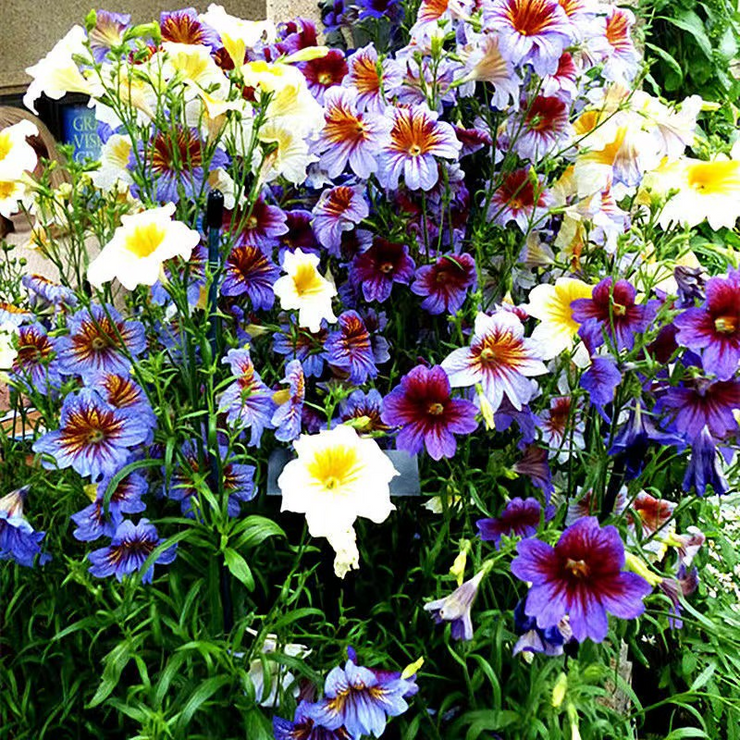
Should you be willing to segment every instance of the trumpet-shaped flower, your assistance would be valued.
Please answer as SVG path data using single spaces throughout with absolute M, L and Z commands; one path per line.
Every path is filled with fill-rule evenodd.
M 12 559 L 19 564 L 28 567 L 32 567 L 38 554 L 38 564 L 43 565 L 50 559 L 50 555 L 42 554 L 39 544 L 45 536 L 45 532 L 35 531 L 31 525 L 23 516 L 23 503 L 29 488 L 24 486 L 0 498 L 0 560 Z
M 454 160 L 458 158 L 462 145 L 455 135 L 454 130 L 450 124 L 437 120 L 437 113 L 431 111 L 424 104 L 394 108 L 392 112 L 393 124 L 390 133 L 390 142 L 381 150 L 378 177 L 383 186 L 395 190 L 402 175 L 406 186 L 410 190 L 430 190 L 436 185 L 439 178 L 436 157 Z
M 120 47 L 123 43 L 123 35 L 130 24 L 131 18 L 130 14 L 124 14 L 114 13 L 102 10 L 98 10 L 95 15 L 95 26 L 88 32 L 88 38 L 95 61 L 102 62 L 113 47 Z
M 554 284 L 541 284 L 534 287 L 529 293 L 529 303 L 524 306 L 530 316 L 537 318 L 540 322 L 535 328 L 532 334 L 532 339 L 540 343 L 543 351 L 544 359 L 551 359 L 572 347 L 580 325 L 573 317 L 571 305 L 574 300 L 582 298 L 592 298 L 593 288 L 580 280 L 572 278 L 558 278 Z
M 330 537 L 347 532 L 359 516 L 377 523 L 383 522 L 395 507 L 391 502 L 389 485 L 392 478 L 398 474 L 389 458 L 383 454 L 375 440 L 368 438 L 361 438 L 353 428 L 342 425 L 329 430 L 323 430 L 315 435 L 303 435 L 293 443 L 299 457 L 286 465 L 277 482 L 282 493 L 282 510 L 305 514 L 309 532 L 314 537 Z
M 208 25 L 202 22 L 195 8 L 187 8 L 170 12 L 161 12 L 160 17 L 160 31 L 163 42 L 171 42 L 179 44 L 198 45 L 204 45 L 215 51 L 219 45 L 218 33 Z
M 289 388 L 276 392 L 273 396 L 273 401 L 279 405 L 272 415 L 271 424 L 276 428 L 275 437 L 281 441 L 292 441 L 300 435 L 305 396 L 305 376 L 300 360 L 292 360 L 286 365 L 284 383 L 288 384 Z
M 304 700 L 297 707 L 292 721 L 277 717 L 273 717 L 273 730 L 274 740 L 352 740 L 352 736 L 343 725 L 331 731 L 313 718 L 318 705 L 310 703 Z
M 691 457 L 684 476 L 683 485 L 684 490 L 688 492 L 694 489 L 699 496 L 704 496 L 710 486 L 712 493 L 719 495 L 729 492 L 729 485 L 721 466 L 721 457 L 717 452 L 716 445 L 706 425 L 693 443 Z
M 391 99 L 397 89 L 401 86 L 403 75 L 398 62 L 391 58 L 380 59 L 376 50 L 372 43 L 358 50 L 348 58 L 348 74 L 343 81 L 343 85 L 357 91 L 357 103 L 358 109 L 374 113 L 381 113 L 386 109 L 387 100 Z
M 113 575 L 121 582 L 124 576 L 141 570 L 148 557 L 162 542 L 155 527 L 146 518 L 142 518 L 136 525 L 127 520 L 119 525 L 112 539 L 110 546 L 93 551 L 87 556 L 92 565 L 88 570 L 96 577 L 103 578 Z M 172 563 L 176 556 L 177 545 L 173 545 L 162 552 L 142 577 L 142 583 L 150 583 L 153 576 L 154 564 L 166 565 Z
M 12 376 L 16 381 L 28 386 L 43 394 L 48 393 L 51 388 L 59 387 L 61 380 L 61 365 L 56 359 L 59 348 L 59 340 L 49 336 L 41 324 L 36 323 L 19 327 L 17 337 L 17 352 L 14 357 L 12 367 Z
M 514 313 L 502 309 L 490 316 L 481 312 L 476 317 L 473 337 L 469 348 L 461 348 L 454 351 L 443 361 L 442 367 L 447 373 L 452 387 L 472 387 L 480 382 L 484 394 L 493 412 L 497 410 L 506 396 L 518 411 L 529 401 L 534 392 L 530 378 L 548 372 L 542 361 L 541 345 L 531 339 L 524 337 L 524 326 Z
M 359 385 L 376 376 L 378 372 L 374 358 L 371 343 L 371 338 L 365 323 L 357 312 L 352 310 L 342 313 L 339 317 L 336 331 L 330 333 L 325 343 L 325 348 L 327 355 L 327 360 L 331 366 L 347 374 L 350 383 Z
M 539 95 L 530 103 L 525 104 L 525 109 L 522 121 L 516 120 L 512 125 L 512 135 L 521 125 L 521 131 L 515 139 L 514 147 L 519 155 L 523 158 L 537 161 L 549 154 L 554 154 L 558 146 L 563 144 L 570 132 L 568 106 L 562 98 Z
M 500 545 L 501 537 L 514 535 L 525 538 L 535 535 L 540 525 L 542 514 L 542 508 L 539 502 L 533 498 L 522 499 L 517 497 L 511 500 L 498 518 L 489 518 L 481 519 L 476 522 L 481 539 L 485 541 L 492 541 L 497 550 Z
M 262 182 L 270 182 L 281 176 L 296 185 L 302 185 L 306 179 L 308 166 L 319 158 L 309 152 L 309 146 L 301 130 L 289 121 L 283 121 L 279 119 L 268 119 L 266 123 L 260 127 L 258 136 L 260 141 L 270 147 L 270 151 L 264 158 L 259 170 L 259 177 Z
M 462 72 L 464 82 L 473 81 L 479 81 L 489 83 L 493 88 L 490 103 L 492 107 L 502 110 L 506 108 L 510 101 L 518 102 L 521 81 L 515 72 L 510 61 L 504 58 L 501 52 L 498 35 L 494 33 L 486 33 L 478 34 L 468 33 L 468 42 L 462 50 L 462 54 L 465 66 Z
M 46 433 L 33 444 L 33 451 L 54 457 L 54 463 L 44 459 L 43 466 L 49 469 L 72 467 L 80 476 L 91 476 L 93 481 L 104 475 L 112 476 L 127 463 L 133 447 L 143 443 L 149 438 L 150 426 L 137 412 L 127 409 L 116 409 L 105 402 L 95 391 L 84 389 L 78 393 L 67 396 L 62 407 L 59 429 Z
M 152 285 L 159 279 L 162 266 L 165 261 L 177 256 L 187 261 L 200 239 L 200 234 L 179 221 L 173 219 L 175 205 L 171 203 L 164 206 L 121 218 L 122 225 L 116 229 L 112 238 L 88 268 L 88 278 L 93 285 L 98 288 L 116 277 L 126 289 L 132 290 L 139 285 Z
M 228 14 L 221 5 L 210 4 L 206 12 L 199 16 L 200 21 L 217 32 L 221 38 L 221 42 L 232 60 L 234 67 L 238 69 L 244 64 L 247 50 L 251 50 L 261 42 L 272 43 L 276 37 L 276 30 L 272 21 L 248 21 Z
M 411 286 L 411 292 L 424 298 L 420 306 L 433 315 L 444 313 L 455 315 L 463 305 L 469 291 L 475 287 L 477 280 L 477 273 L 474 259 L 467 253 L 456 254 L 452 253 L 440 256 L 435 263 L 420 267 Z
M 551 197 L 545 187 L 543 179 L 526 169 L 521 168 L 508 174 L 493 193 L 489 209 L 489 215 L 494 222 L 504 226 L 511 221 L 515 222 L 523 232 L 530 232 L 530 224 L 535 225 L 543 219 L 547 213 L 547 209 L 551 202 Z
M 24 171 L 33 172 L 37 164 L 38 159 L 35 151 L 26 138 L 39 135 L 38 129 L 31 121 L 23 120 L 16 124 L 0 130 L 0 181 L 11 181 L 19 179 Z
M 313 226 L 316 236 L 320 243 L 333 254 L 337 253 L 341 246 L 343 232 L 350 231 L 369 214 L 369 209 L 364 193 L 364 188 L 360 186 L 337 186 L 323 191 L 313 210 L 314 219 Z
M 91 96 L 94 92 L 94 87 L 82 73 L 72 55 L 90 56 L 84 45 L 87 37 L 84 28 L 75 24 L 70 30 L 53 48 L 46 56 L 35 65 L 26 69 L 27 74 L 33 78 L 23 98 L 24 105 L 38 115 L 34 102 L 43 94 L 54 100 L 58 100 L 68 93 L 79 93 Z
M 376 301 L 383 302 L 390 297 L 394 282 L 401 283 L 409 283 L 414 275 L 415 263 L 409 255 L 408 246 L 376 236 L 370 248 L 360 253 L 353 258 L 350 271 L 350 281 L 357 287 L 361 288 L 365 300 L 369 302 Z
M 639 575 L 621 571 L 625 563 L 624 546 L 615 527 L 609 526 L 601 528 L 595 517 L 584 517 L 564 531 L 555 547 L 533 538 L 522 540 L 517 547 L 518 555 L 511 564 L 512 573 L 522 580 L 532 584 L 526 600 L 525 613 L 537 619 L 537 627 L 544 629 L 557 626 L 564 615 L 568 614 L 574 638 L 581 643 L 589 637 L 595 642 L 601 642 L 608 633 L 607 611 L 622 619 L 633 619 L 641 615 L 645 608 L 642 599 L 653 590 L 649 583 Z
M 102 146 L 100 157 L 100 168 L 90 173 L 91 179 L 96 186 L 102 190 L 110 190 L 120 182 L 127 186 L 134 182 L 128 166 L 132 155 L 132 143 L 128 136 L 113 133 Z
M 385 398 L 382 419 L 385 424 L 391 427 L 401 427 L 396 439 L 396 447 L 412 454 L 420 453 L 425 446 L 433 460 L 454 456 L 457 444 L 454 434 L 469 434 L 479 426 L 475 418 L 477 411 L 473 403 L 463 399 L 451 399 L 449 380 L 443 368 L 436 366 L 430 369 L 420 365 L 414 368 L 401 379 L 401 383 Z
M 307 327 L 312 333 L 320 332 L 321 322 L 325 319 L 331 323 L 337 320 L 331 308 L 332 299 L 337 293 L 335 286 L 318 273 L 319 258 L 312 254 L 304 254 L 302 250 L 296 249 L 294 253 L 287 252 L 284 257 L 283 268 L 287 274 L 278 279 L 273 286 L 274 293 L 280 299 L 281 307 L 285 310 L 295 309 L 299 311 L 298 322 L 300 327 Z
M 9 218 L 23 211 L 28 211 L 33 205 L 33 194 L 28 185 L 27 181 L 23 178 L 12 180 L 0 180 L 0 215 Z
M 477 596 L 481 581 L 488 571 L 485 566 L 472 578 L 466 581 L 448 596 L 428 603 L 424 605 L 425 611 L 431 612 L 436 623 L 451 622 L 451 635 L 453 639 L 467 641 L 472 640 L 474 632 L 471 615 L 471 607 Z

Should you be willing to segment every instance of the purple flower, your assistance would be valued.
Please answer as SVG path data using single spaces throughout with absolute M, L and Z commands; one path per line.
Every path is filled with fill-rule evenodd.
M 275 405 L 272 399 L 272 392 L 263 381 L 255 369 L 248 349 L 231 349 L 222 362 L 229 365 L 236 380 L 226 388 L 219 402 L 219 412 L 226 412 L 228 424 L 251 429 L 250 446 L 259 446 L 263 430 L 272 427 L 271 419 L 275 409 Z
M 692 454 L 683 481 L 683 489 L 688 492 L 693 488 L 699 496 L 705 495 L 708 485 L 712 492 L 719 495 L 728 493 L 729 485 L 722 471 L 720 464 L 720 457 L 717 453 L 716 446 L 707 426 L 705 426 L 698 437 L 694 441 L 692 445 Z
M 565 618 L 558 625 L 543 630 L 537 627 L 536 619 L 529 617 L 525 614 L 525 600 L 521 599 L 517 604 L 514 610 L 514 630 L 520 637 L 512 651 L 513 657 L 522 652 L 543 653 L 548 656 L 555 656 L 562 655 L 564 651 L 564 644 L 573 636 Z
M 440 314 L 444 312 L 453 315 L 459 311 L 467 296 L 468 291 L 475 288 L 477 280 L 476 266 L 473 258 L 467 253 L 441 255 L 433 265 L 424 265 L 417 270 L 415 280 L 411 286 L 411 290 L 414 294 L 424 297 L 421 307 L 433 315 Z
M 307 82 L 308 88 L 319 103 L 324 104 L 325 96 L 333 86 L 340 85 L 348 73 L 348 67 L 343 51 L 336 49 L 331 49 L 328 53 L 311 60 L 300 65 Z
M 603 342 L 602 331 L 606 333 L 615 343 L 617 350 L 631 350 L 634 344 L 634 334 L 645 332 L 656 312 L 654 302 L 641 306 L 635 304 L 636 289 L 625 280 L 614 281 L 610 277 L 604 279 L 595 287 L 591 298 L 578 298 L 571 303 L 572 319 L 581 324 L 579 335 L 583 338 L 592 354 Z
M 108 513 L 106 517 L 104 498 L 110 481 L 110 477 L 104 479 L 96 488 L 96 497 L 94 502 L 70 517 L 77 527 L 73 534 L 76 539 L 82 541 L 93 541 L 103 536 L 110 538 L 114 536 L 117 528 L 123 521 L 123 514 L 141 513 L 147 508 L 141 498 L 147 491 L 147 482 L 139 473 L 134 472 L 121 481 L 112 493 L 108 507 Z
M 322 321 L 322 327 L 318 333 L 311 333 L 307 329 L 297 327 L 295 317 L 291 316 L 288 324 L 281 325 L 281 331 L 273 334 L 273 351 L 288 358 L 298 360 L 302 363 L 305 375 L 309 377 L 317 377 L 321 376 L 327 356 L 324 346 L 328 333 L 326 321 Z
M 595 517 L 585 517 L 566 529 L 554 547 L 534 538 L 522 540 L 517 546 L 518 556 L 512 561 L 511 570 L 516 577 L 532 584 L 526 599 L 525 614 L 537 618 L 537 626 L 543 630 L 558 625 L 563 616 L 568 615 L 574 638 L 580 643 L 589 638 L 598 643 L 606 637 L 608 630 L 607 611 L 622 619 L 634 619 L 644 612 L 643 598 L 651 592 L 651 586 L 639 575 L 622 571 L 625 561 L 624 547 L 615 526 L 601 528 Z
M 371 248 L 355 256 L 352 262 L 350 270 L 350 279 L 355 287 L 361 286 L 365 300 L 369 302 L 374 301 L 383 302 L 389 298 L 391 294 L 393 283 L 409 283 L 414 275 L 415 264 L 409 255 L 408 245 L 390 241 L 376 235 Z
M 335 730 L 344 726 L 351 737 L 358 738 L 364 735 L 373 735 L 378 738 L 383 734 L 388 718 L 397 716 L 408 710 L 408 705 L 404 697 L 413 691 L 415 687 L 412 682 L 399 677 L 387 677 L 376 673 L 367 668 L 356 665 L 350 658 L 342 669 L 339 665 L 331 670 L 325 681 L 323 700 L 316 705 L 310 714 L 315 721 L 328 729 Z
M 95 26 L 88 32 L 88 38 L 95 62 L 102 62 L 111 48 L 121 46 L 123 41 L 123 34 L 130 24 L 131 14 L 122 14 L 110 12 L 103 10 L 97 10 L 95 18 Z
M 470 347 L 454 350 L 442 363 L 442 368 L 447 372 L 452 387 L 469 387 L 481 383 L 484 395 L 495 413 L 504 397 L 508 397 L 514 407 L 518 410 L 531 399 L 534 389 L 529 377 L 544 374 L 547 370 L 542 360 L 542 353 L 535 341 L 524 337 L 524 328 L 520 320 L 514 313 L 504 310 L 498 310 L 492 315 L 481 313 L 477 315 Z
M 93 575 L 102 578 L 115 575 L 120 583 L 124 576 L 141 570 L 146 560 L 161 542 L 156 529 L 146 518 L 142 518 L 136 526 L 128 519 L 119 525 L 112 539 L 110 546 L 89 553 L 88 558 L 92 564 L 88 571 Z M 152 580 L 154 564 L 166 565 L 172 563 L 176 556 L 176 544 L 162 552 L 141 578 L 142 583 L 148 583 Z
M 285 211 L 286 223 L 288 229 L 285 234 L 280 236 L 279 261 L 282 264 L 285 253 L 289 251 L 293 253 L 296 249 L 300 249 L 305 253 L 315 254 L 320 257 L 321 250 L 311 225 L 312 215 L 310 211 L 299 209 Z
M 289 388 L 275 393 L 273 398 L 279 404 L 271 419 L 272 425 L 276 428 L 275 435 L 278 440 L 286 442 L 294 440 L 300 435 L 302 415 L 305 397 L 305 377 L 300 360 L 291 360 L 286 366 L 284 382 L 289 384 Z
M 589 369 L 581 376 L 580 385 L 588 392 L 590 401 L 600 412 L 603 416 L 603 407 L 613 401 L 616 389 L 621 382 L 622 376 L 615 363 L 609 357 L 593 357 Z
M 554 153 L 557 148 L 567 137 L 570 129 L 569 124 L 569 112 L 568 105 L 561 98 L 538 95 L 531 103 L 523 102 L 524 114 L 523 121 L 512 119 L 511 131 L 515 136 L 517 131 L 522 130 L 515 139 L 514 148 L 521 158 L 535 161 L 541 159 L 546 155 Z
M 485 541 L 492 541 L 495 548 L 499 549 L 501 537 L 514 535 L 527 538 L 535 535 L 539 527 L 542 514 L 542 507 L 536 499 L 532 498 L 522 499 L 517 497 L 511 500 L 498 518 L 487 518 L 481 519 L 476 522 L 481 539 Z
M 396 438 L 396 447 L 412 454 L 420 453 L 424 446 L 434 461 L 446 457 L 453 457 L 456 451 L 457 443 L 454 434 L 471 434 L 478 426 L 476 419 L 477 408 L 470 401 L 451 398 L 449 380 L 444 370 L 437 365 L 431 369 L 419 364 L 401 379 L 401 383 L 385 398 L 382 421 L 389 426 L 401 428 Z
M 436 623 L 451 622 L 451 635 L 453 639 L 471 641 L 474 633 L 471 615 L 471 607 L 477 596 L 480 583 L 488 570 L 484 568 L 446 597 L 424 604 L 424 611 L 430 611 Z
M 374 388 L 366 392 L 359 390 L 353 391 L 340 405 L 340 422 L 355 421 L 354 427 L 363 433 L 376 432 L 388 432 L 390 428 L 382 419 L 384 401 L 381 393 Z
M 200 21 L 198 11 L 191 7 L 169 12 L 162 12 L 160 16 L 160 26 L 162 41 L 195 45 L 207 45 L 215 52 L 221 45 L 217 32 L 209 26 Z
M 369 378 L 375 378 L 378 372 L 373 355 L 370 335 L 360 315 L 355 311 L 346 311 L 338 317 L 338 329 L 329 333 L 325 346 L 328 361 L 331 366 L 347 374 L 349 382 L 353 384 L 362 384 Z
M 60 308 L 65 307 L 74 308 L 78 303 L 78 299 L 72 290 L 59 284 L 55 283 L 40 275 L 33 274 L 31 275 L 24 275 L 22 279 L 22 284 L 28 289 L 32 306 L 37 304 L 39 299 L 47 304 L 51 304 Z
M 552 197 L 545 187 L 544 178 L 535 174 L 533 170 L 525 168 L 521 168 L 511 172 L 505 176 L 493 194 L 488 214 L 494 223 L 505 226 L 511 221 L 515 222 L 522 232 L 529 232 L 533 224 L 541 222 L 547 214 L 547 210 L 552 202 Z
M 39 544 L 45 536 L 45 532 L 36 532 L 23 515 L 23 503 L 29 489 L 28 485 L 11 492 L 0 499 L 0 560 L 12 559 L 19 564 L 28 567 L 33 567 L 37 554 L 39 564 L 43 565 L 51 559 L 50 555 L 41 553 Z
M 524 452 L 521 458 L 513 467 L 514 472 L 529 477 L 533 484 L 541 489 L 545 495 L 548 502 L 554 489 L 551 480 L 551 472 L 548 461 L 548 451 L 534 444 L 530 444 L 525 447 Z
M 157 418 L 142 388 L 128 376 L 112 373 L 107 373 L 95 379 L 91 386 L 107 403 L 115 408 L 129 411 L 137 415 L 149 425 L 150 431 L 149 438 L 145 442 L 150 442 L 153 437 L 153 431 L 157 425 Z
M 94 482 L 101 476 L 113 475 L 126 464 L 131 454 L 131 448 L 143 443 L 149 438 L 150 428 L 146 420 L 134 411 L 114 408 L 108 404 L 93 390 L 84 389 L 77 394 L 71 394 L 65 398 L 61 411 L 60 426 L 58 430 L 49 432 L 36 441 L 33 446 L 34 452 L 47 454 L 54 458 L 55 464 L 43 459 L 43 465 L 47 469 L 72 467 L 80 476 L 90 476 Z
M 348 165 L 354 174 L 363 179 L 368 179 L 378 168 L 377 153 L 387 143 L 390 124 L 389 118 L 373 113 L 359 111 L 357 104 L 359 92 L 353 87 L 334 87 L 326 92 L 324 101 L 325 121 L 317 146 L 317 151 L 320 155 L 320 166 L 327 171 L 328 178 L 337 178 Z
M 278 244 L 281 237 L 288 233 L 287 217 L 284 211 L 276 206 L 269 206 L 262 195 L 254 203 L 248 213 L 237 210 L 224 212 L 223 223 L 223 229 L 237 232 L 237 244 L 261 247 L 264 252 L 270 250 Z
M 323 191 L 319 200 L 312 211 L 314 216 L 313 225 L 314 231 L 320 243 L 329 250 L 331 254 L 338 256 L 342 241 L 342 232 L 354 229 L 355 225 L 368 216 L 369 210 L 364 194 L 364 188 L 360 186 L 340 186 Z
M 705 371 L 715 373 L 720 380 L 729 380 L 737 370 L 740 359 L 740 272 L 734 270 L 727 278 L 719 277 L 710 278 L 706 285 L 706 301 L 701 308 L 690 308 L 675 318 L 674 322 L 678 330 L 676 341 L 681 345 L 698 352 L 702 351 L 702 361 Z
M 71 316 L 68 321 L 69 336 L 58 338 L 60 369 L 64 374 L 81 376 L 85 381 L 92 380 L 105 373 L 113 373 L 127 375 L 131 367 L 127 354 L 136 357 L 146 349 L 146 340 L 144 326 L 138 321 L 124 320 L 115 308 L 109 305 L 105 309 L 98 305 L 91 305 L 89 310 L 83 309 Z
M 13 363 L 11 377 L 25 388 L 30 388 L 46 395 L 53 388 L 58 388 L 61 383 L 61 364 L 57 358 L 59 346 L 59 340 L 49 336 L 41 324 L 36 323 L 26 326 L 19 326 L 17 342 L 17 354 Z
M 387 105 L 387 100 L 391 99 L 402 85 L 403 75 L 400 64 L 390 56 L 380 60 L 376 49 L 371 43 L 358 50 L 348 58 L 349 73 L 343 82 L 343 86 L 348 86 L 358 91 L 357 101 L 358 109 L 379 113 L 384 113 Z
M 487 28 L 495 32 L 499 38 L 499 49 L 504 58 L 518 65 L 531 64 L 537 75 L 542 76 L 556 73 L 561 55 L 572 39 L 573 27 L 560 4 L 555 0 L 494 0 L 484 11 L 484 20 Z
M 310 703 L 306 701 L 301 701 L 297 708 L 292 722 L 278 717 L 273 717 L 273 732 L 274 740 L 353 740 L 351 736 L 344 726 L 331 730 L 317 723 L 314 716 L 319 705 Z
M 226 259 L 223 282 L 220 287 L 221 292 L 224 296 L 232 297 L 246 294 L 251 302 L 253 310 L 268 309 L 273 307 L 275 295 L 272 287 L 280 275 L 280 270 L 265 253 L 260 246 L 245 244 L 234 248 Z
M 392 109 L 393 125 L 390 134 L 390 142 L 381 151 L 378 178 L 383 186 L 390 189 L 397 189 L 401 175 L 408 190 L 431 190 L 438 181 L 438 167 L 435 157 L 457 160 L 462 146 L 449 123 L 437 120 L 437 113 L 430 111 L 426 105 L 422 104 L 408 107 L 396 107 Z

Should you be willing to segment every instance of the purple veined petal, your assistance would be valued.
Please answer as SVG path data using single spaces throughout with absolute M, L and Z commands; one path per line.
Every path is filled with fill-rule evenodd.
M 453 351 L 440 365 L 448 375 L 451 387 L 469 387 L 483 380 L 482 373 L 472 365 L 472 351 L 468 348 L 460 348 Z
M 585 590 L 580 590 L 571 601 L 568 612 L 570 619 L 570 625 L 575 639 L 581 642 L 588 637 L 595 642 L 602 642 L 608 632 L 608 621 L 606 611 L 602 604 L 597 601 L 591 593 Z
M 538 628 L 545 629 L 556 626 L 567 612 L 567 604 L 564 589 L 559 589 L 555 584 L 548 584 L 532 586 L 527 596 L 525 606 L 525 613 L 529 616 L 536 617 Z
M 615 578 L 602 586 L 601 591 L 601 601 L 608 612 L 621 619 L 633 619 L 638 617 L 646 610 L 642 599 L 652 592 L 652 588 L 646 580 L 637 574 L 622 572 Z
M 511 562 L 511 571 L 518 579 L 538 585 L 546 583 L 550 579 L 551 568 L 550 564 L 554 553 L 553 547 L 537 539 L 527 539 L 517 543 L 517 557 Z

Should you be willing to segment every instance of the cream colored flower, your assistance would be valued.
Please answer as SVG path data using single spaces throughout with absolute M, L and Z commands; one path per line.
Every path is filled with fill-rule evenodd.
M 101 148 L 100 161 L 101 165 L 98 170 L 89 174 L 94 185 L 103 190 L 110 190 L 119 181 L 128 185 L 134 181 L 127 166 L 132 152 L 132 144 L 129 137 L 114 133 Z
M 250 661 L 249 670 L 249 677 L 253 686 L 256 699 L 261 707 L 276 707 L 279 699 L 278 692 L 279 687 L 284 693 L 290 690 L 295 699 L 300 694 L 294 675 L 277 661 L 268 659 L 264 661 L 257 659 Z M 276 635 L 268 633 L 260 651 L 265 655 L 277 653 L 300 659 L 304 659 L 310 655 L 311 651 L 306 645 L 291 643 L 281 646 Z M 253 630 L 246 630 L 255 637 L 258 633 Z M 269 682 L 269 689 L 265 697 L 265 687 Z
M 24 209 L 31 209 L 33 205 L 33 197 L 26 180 L 22 179 L 6 180 L 0 180 L 0 215 L 9 218 Z
M 30 121 L 23 120 L 16 124 L 0 130 L 0 180 L 6 181 L 19 179 L 24 172 L 33 172 L 37 164 L 37 156 L 33 148 L 27 141 L 27 137 L 38 135 L 38 128 Z
M 178 75 L 181 80 L 196 84 L 203 89 L 209 89 L 212 96 L 216 90 L 224 93 L 228 92 L 229 82 L 223 72 L 214 61 L 207 46 L 169 42 L 165 42 L 163 46 L 165 53 L 164 67 L 166 76 L 170 78 Z
M 132 290 L 139 285 L 153 285 L 159 277 L 162 264 L 166 260 L 176 256 L 188 259 L 200 239 L 200 234 L 180 222 L 171 220 L 176 208 L 171 202 L 165 206 L 122 217 L 122 226 L 117 228 L 112 239 L 88 268 L 88 278 L 92 286 L 99 287 L 116 277 L 127 289 Z
M 346 536 L 359 516 L 377 523 L 385 521 L 395 507 L 391 502 L 389 485 L 392 478 L 398 474 L 389 458 L 382 452 L 374 439 L 360 437 L 354 428 L 341 425 L 329 430 L 323 430 L 315 435 L 302 435 L 293 443 L 298 457 L 286 465 L 278 480 L 282 495 L 282 510 L 305 514 L 309 532 L 314 537 L 326 537 L 341 544 L 341 549 L 352 550 Z
M 329 535 L 327 538 L 331 547 L 335 550 L 334 569 L 335 575 L 342 580 L 350 570 L 355 570 L 359 569 L 359 552 L 356 542 L 356 532 L 352 526 L 345 532 Z
M 57 101 L 68 93 L 81 93 L 87 95 L 94 95 L 96 87 L 84 76 L 73 59 L 73 55 L 90 56 L 84 45 L 86 38 L 85 30 L 76 24 L 53 48 L 46 56 L 35 65 L 26 69 L 26 73 L 33 78 L 23 99 L 24 105 L 36 114 L 35 101 L 43 94 Z
M 274 24 L 270 21 L 247 21 L 231 15 L 226 12 L 222 5 L 210 4 L 207 11 L 199 16 L 200 20 L 210 26 L 220 35 L 222 43 L 237 69 L 244 63 L 246 51 L 254 47 L 261 41 L 269 43 L 273 42 L 277 36 Z
M 300 130 L 288 125 L 282 125 L 275 120 L 270 120 L 260 128 L 258 135 L 259 140 L 267 146 L 267 153 L 261 158 L 256 158 L 259 166 L 258 176 L 262 183 L 270 182 L 281 176 L 296 185 L 301 185 L 306 179 L 308 166 L 313 162 L 318 161 L 318 157 L 310 153 L 308 144 L 301 134 Z
M 574 278 L 558 278 L 554 284 L 541 284 L 532 289 L 529 294 L 529 302 L 524 307 L 530 315 L 540 320 L 532 335 L 532 339 L 541 345 L 545 360 L 553 358 L 572 347 L 580 325 L 572 317 L 571 301 L 581 298 L 590 298 L 594 287 Z
M 305 253 L 299 248 L 292 253 L 286 251 L 283 267 L 287 274 L 278 279 L 273 286 L 274 293 L 279 299 L 283 310 L 295 309 L 299 311 L 299 326 L 308 328 L 311 332 L 319 332 L 323 318 L 332 323 L 337 320 L 332 310 L 332 299 L 337 293 L 335 286 L 318 273 L 319 258 L 313 254 Z

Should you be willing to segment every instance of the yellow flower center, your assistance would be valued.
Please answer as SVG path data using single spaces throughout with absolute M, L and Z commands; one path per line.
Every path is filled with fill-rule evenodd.
M 715 319 L 714 323 L 716 331 L 722 334 L 733 334 L 737 329 L 737 318 L 730 316 L 722 316 Z
M 356 450 L 345 446 L 336 446 L 316 452 L 312 461 L 308 466 L 308 471 L 312 478 L 322 485 L 327 492 L 338 492 L 345 487 L 352 484 L 358 477 L 360 470 L 360 461 Z
M 612 304 L 612 311 L 615 316 L 622 316 L 626 315 L 627 309 L 624 305 L 614 302 Z
M 8 134 L 0 134 L 0 161 L 6 158 L 12 149 L 12 145 L 10 137 Z
M 430 404 L 428 408 L 428 412 L 430 415 L 437 416 L 441 415 L 444 411 L 444 405 L 438 402 Z
M 318 82 L 323 86 L 328 86 L 332 83 L 333 79 L 331 73 L 327 72 L 322 72 L 317 77 Z
M 4 181 L 0 181 L 0 201 L 9 198 L 13 193 L 16 185 L 12 182 Z M 0 159 L 2 159 L 1 155 Z
M 569 559 L 566 562 L 565 566 L 568 571 L 577 578 L 586 578 L 589 573 L 589 566 L 581 559 L 577 560 Z
M 93 429 L 88 433 L 87 437 L 87 441 L 92 444 L 96 444 L 101 442 L 106 437 L 103 431 L 99 429 Z
M 421 146 L 417 144 L 413 144 L 408 148 L 408 152 L 412 157 L 416 157 L 421 154 L 422 150 Z
M 299 297 L 304 297 L 319 294 L 323 288 L 323 281 L 314 266 L 310 264 L 302 264 L 298 266 L 293 278 L 295 289 Z
M 166 232 L 159 224 L 153 223 L 149 224 L 136 226 L 132 234 L 126 238 L 125 248 L 139 258 L 144 258 L 149 256 L 159 248 L 164 240 Z
M 496 354 L 493 349 L 489 347 L 486 347 L 481 351 L 480 356 L 481 360 L 485 362 L 490 362 L 495 359 Z
M 740 187 L 740 174 L 738 170 L 738 163 L 734 161 L 719 161 L 715 162 L 703 162 L 691 165 L 687 171 L 687 180 L 690 187 L 695 191 L 705 194 L 729 193 Z

